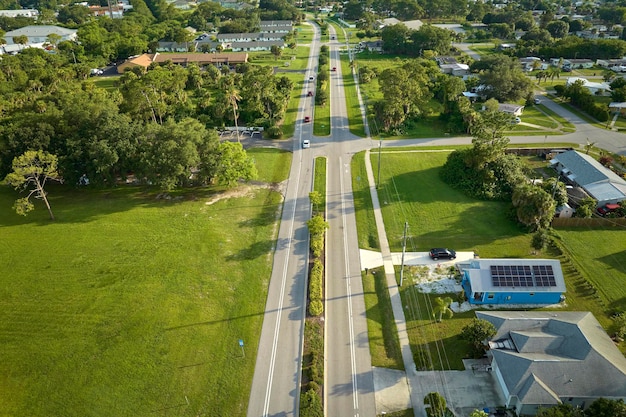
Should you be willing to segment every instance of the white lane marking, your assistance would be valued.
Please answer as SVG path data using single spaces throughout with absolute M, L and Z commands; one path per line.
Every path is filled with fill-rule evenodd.
M 270 403 L 271 391 L 275 366 L 282 311 L 283 306 L 288 266 L 290 257 L 291 243 L 293 240 L 293 232 L 295 215 L 297 204 L 297 194 L 299 187 L 302 164 L 302 157 L 303 153 L 299 152 L 300 158 L 298 166 L 298 174 L 296 177 L 295 196 L 291 216 L 287 244 L 287 250 L 283 269 L 280 294 L 275 328 L 274 333 L 267 385 L 262 416 L 264 417 L 268 416 Z M 299 136 L 299 142 L 297 146 L 300 146 L 302 139 L 302 129 L 300 129 Z
M 343 196 L 345 192 L 344 188 L 343 175 L 340 175 L 341 205 L 344 248 L 345 275 L 346 277 L 346 295 L 348 303 L 348 314 L 350 346 L 353 393 L 353 406 L 355 410 L 358 410 L 359 405 L 358 400 L 358 387 L 356 371 L 356 356 L 354 339 L 354 326 L 353 322 L 351 292 L 351 283 L 348 252 L 346 214 Z M 342 164 L 342 159 L 340 156 L 340 167 Z

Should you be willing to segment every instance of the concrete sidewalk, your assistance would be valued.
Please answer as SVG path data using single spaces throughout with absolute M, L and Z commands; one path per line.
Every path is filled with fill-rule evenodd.
M 381 250 L 381 255 L 385 272 L 386 279 L 400 345 L 409 389 L 410 401 L 414 410 L 414 415 L 417 417 L 425 416 L 423 398 L 420 394 L 419 383 L 406 327 L 406 320 L 403 309 L 398 287 L 396 281 L 392 255 L 389 246 L 381 211 L 372 167 L 370 161 L 370 153 L 368 149 L 365 155 L 365 162 L 367 175 L 370 186 L 370 191 Z

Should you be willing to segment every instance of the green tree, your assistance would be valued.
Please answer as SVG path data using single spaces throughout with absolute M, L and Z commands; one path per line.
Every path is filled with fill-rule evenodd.
M 319 206 L 323 201 L 323 197 L 321 193 L 317 191 L 313 191 L 309 193 L 309 198 L 311 203 L 315 208 L 315 212 L 319 211 Z
M 596 207 L 596 200 L 590 197 L 586 197 L 581 200 L 574 214 L 574 217 L 585 218 L 590 218 L 592 217 Z
M 28 192 L 27 196 L 16 200 L 13 208 L 17 214 L 25 216 L 28 212 L 34 210 L 34 206 L 30 199 L 32 197 L 42 199 L 47 207 L 51 220 L 55 219 L 44 188 L 48 180 L 63 182 L 57 170 L 57 157 L 49 153 L 42 151 L 33 151 L 31 150 L 14 159 L 12 165 L 12 172 L 6 176 L 4 182 L 18 190 L 24 190 Z
M 485 345 L 485 341 L 489 340 L 496 335 L 497 331 L 495 327 L 491 322 L 482 319 L 474 318 L 469 324 L 464 327 L 461 331 L 460 337 L 465 340 L 471 343 L 476 351 L 480 352 L 484 351 Z
M 424 399 L 424 404 L 427 405 L 426 412 L 428 417 L 444 417 L 447 407 L 447 403 L 445 399 L 442 395 L 437 392 L 430 392 Z
M 485 411 L 476 409 L 470 413 L 469 417 L 489 417 L 489 416 Z
M 536 250 L 543 250 L 547 244 L 549 240 L 549 235 L 546 229 L 538 229 L 533 235 L 531 242 L 531 247 Z
M 517 60 L 505 55 L 498 54 L 484 56 L 480 61 L 474 62 L 471 67 L 473 71 L 478 71 L 481 82 L 485 87 L 484 91 L 488 97 L 492 97 L 497 99 L 502 102 L 509 101 L 516 101 L 526 97 L 531 90 L 531 82 L 522 70 Z
M 540 187 L 528 184 L 523 184 L 516 187 L 512 196 L 512 203 L 516 210 L 517 217 L 519 222 L 530 228 L 534 231 L 548 227 L 553 217 L 555 210 L 555 203 L 551 196 Z
M 215 177 L 218 183 L 224 185 L 231 187 L 237 184 L 239 180 L 249 181 L 257 177 L 257 172 L 256 167 L 252 158 L 248 156 L 240 143 L 236 143 L 225 141 L 219 144 L 217 153 L 219 157 L 217 168 L 215 172 Z
M 274 55 L 276 61 L 277 59 L 281 57 L 282 53 L 282 49 L 280 46 L 276 45 L 272 45 L 270 50 L 272 55 Z
M 441 322 L 443 317 L 450 318 L 452 317 L 454 313 L 450 308 L 452 301 L 451 297 L 436 297 L 434 301 L 436 303 L 433 307 L 433 311 L 432 313 L 433 317 L 437 319 L 437 322 Z
M 557 20 L 551 22 L 546 25 L 546 29 L 551 35 L 553 37 L 558 39 L 563 38 L 568 35 L 569 29 L 569 24 L 561 20 Z
M 232 108 L 237 137 L 237 141 L 240 142 L 240 139 L 238 127 L 238 112 L 237 114 L 238 107 L 238 103 L 241 99 L 241 96 L 237 87 L 233 85 L 227 90 L 227 99 L 228 103 Z
M 623 399 L 618 399 L 616 400 L 603 398 L 599 398 L 592 403 L 590 405 L 585 411 L 585 417 L 626 417 L 626 405 Z
M 586 415 L 583 410 L 575 408 L 569 404 L 560 404 L 548 408 L 540 407 L 537 412 L 536 417 L 582 417 Z
M 308 228 L 309 232 L 312 236 L 322 236 L 329 227 L 329 224 L 324 219 L 321 215 L 314 215 L 307 223 Z

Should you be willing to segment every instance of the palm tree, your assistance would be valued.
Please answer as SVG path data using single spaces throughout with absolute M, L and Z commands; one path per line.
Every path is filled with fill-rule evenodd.
M 238 128 L 238 116 L 237 114 L 238 106 L 237 102 L 241 100 L 241 97 L 238 89 L 234 85 L 229 88 L 227 95 L 228 102 L 232 107 L 234 116 L 234 120 L 236 129 L 236 133 L 238 142 L 240 143 L 240 140 Z
M 441 322 L 444 315 L 447 318 L 451 318 L 454 314 L 450 307 L 453 300 L 449 297 L 438 297 L 434 299 L 435 303 L 433 310 L 433 317 L 437 318 L 437 322 Z
M 595 146 L 596 142 L 590 142 L 588 138 L 586 139 L 586 143 L 584 146 L 585 151 L 588 156 L 589 153 L 592 149 Z

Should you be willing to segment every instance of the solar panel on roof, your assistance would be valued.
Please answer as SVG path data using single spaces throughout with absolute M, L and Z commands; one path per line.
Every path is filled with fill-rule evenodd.
M 551 265 L 533 265 L 532 267 L 528 265 L 491 265 L 490 269 L 493 287 L 549 287 L 556 286 L 556 281 L 553 269 Z

